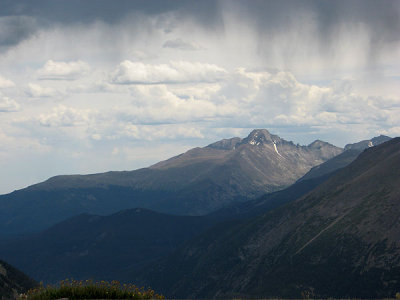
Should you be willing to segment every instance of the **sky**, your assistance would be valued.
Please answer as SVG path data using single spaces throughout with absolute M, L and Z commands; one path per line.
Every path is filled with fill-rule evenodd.
M 346 144 L 384 134 L 393 137 L 400 135 L 400 1 L 383 0 L 253 1 L 241 0 L 222 1 L 120 0 L 0 0 L 0 193 L 7 193 L 60 174 L 84 174 L 115 170 L 130 170 L 145 167 L 195 147 L 201 147 L 223 138 L 244 137 L 254 128 L 265 128 L 287 140 L 306 145 L 317 138 L 342 147 Z

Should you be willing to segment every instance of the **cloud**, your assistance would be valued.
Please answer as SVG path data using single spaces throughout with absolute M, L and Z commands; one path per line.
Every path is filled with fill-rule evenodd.
M 0 88 L 5 88 L 14 87 L 15 85 L 16 84 L 12 81 L 1 76 L 0 77 Z
M 219 109 L 219 116 L 225 116 L 221 118 L 216 118 L 214 122 L 219 123 L 220 127 L 234 126 L 240 124 L 245 127 L 263 127 L 267 128 L 305 126 L 303 127 L 324 126 L 334 128 L 339 125 L 350 126 L 357 124 L 364 126 L 371 124 L 382 127 L 393 126 L 400 123 L 399 119 L 395 117 L 399 112 L 400 99 L 391 97 L 368 97 L 360 95 L 353 90 L 350 81 L 335 82 L 329 85 L 315 85 L 302 83 L 289 71 L 269 72 L 252 72 L 245 69 L 238 69 L 229 79 L 221 84 L 221 88 L 210 98 Z M 226 110 L 230 107 L 235 107 L 228 114 Z
M 168 136 L 169 139 L 190 137 L 200 139 L 215 133 L 218 128 L 222 133 L 228 128 L 294 128 L 298 126 L 305 128 L 345 128 L 353 126 L 369 126 L 373 124 L 382 130 L 400 126 L 400 122 L 397 116 L 400 112 L 400 99 L 395 97 L 372 97 L 360 95 L 353 89 L 351 80 L 338 81 L 323 85 L 314 85 L 301 82 L 290 71 L 250 71 L 244 68 L 240 68 L 231 73 L 224 73 L 224 78 L 216 83 L 192 82 L 185 84 L 138 84 L 128 85 L 108 84 L 110 89 L 99 88 L 97 83 L 84 93 L 91 91 L 96 93 L 96 111 L 92 111 L 93 102 L 80 102 L 88 96 L 80 94 L 72 94 L 68 107 L 61 105 L 46 113 L 42 113 L 37 119 L 42 126 L 55 128 L 62 127 L 80 127 L 87 131 L 79 134 L 93 141 L 105 141 L 109 139 L 155 139 L 157 128 L 164 134 L 158 137 Z M 37 96 L 44 95 L 41 88 L 34 85 L 30 88 L 37 88 Z M 175 136 L 170 129 L 173 125 L 180 129 Z M 184 132 L 185 126 L 194 130 Z M 52 94 L 53 90 L 49 90 L 48 94 Z M 154 66 L 142 64 L 142 66 Z
M 26 91 L 27 95 L 34 98 L 51 97 L 56 97 L 61 95 L 61 93 L 55 89 L 53 88 L 47 87 L 43 87 L 37 84 L 31 83 L 28 84 L 28 88 Z
M 2 128 L 0 128 L 0 139 L 2 142 L 2 146 L 0 149 L 0 157 L 3 159 L 8 159 L 12 158 L 14 153 L 20 153 L 24 151 L 29 151 L 30 153 L 35 152 L 50 152 L 50 147 L 44 145 L 39 142 L 37 138 L 30 136 L 15 136 L 11 134 Z M 8 126 L 6 129 L 10 129 Z
M 183 85 L 157 84 L 140 84 L 128 86 L 125 90 L 107 91 L 117 93 L 122 100 L 123 94 L 129 91 L 130 95 L 119 102 L 102 117 L 107 120 L 116 120 L 120 122 L 137 126 L 144 125 L 158 126 L 176 124 L 186 124 L 195 122 L 199 128 L 210 126 L 221 129 L 242 127 L 249 128 L 259 127 L 272 128 L 284 128 L 300 126 L 307 128 L 317 127 L 334 128 L 338 126 L 352 126 L 356 124 L 363 126 L 374 124 L 382 128 L 389 126 L 398 126 L 400 121 L 395 117 L 399 113 L 400 99 L 395 97 L 364 96 L 356 92 L 352 86 L 352 82 L 347 80 L 335 81 L 329 84 L 319 85 L 309 84 L 301 82 L 290 71 L 250 71 L 244 68 L 239 68 L 233 72 L 225 74 L 224 79 L 215 83 L 204 83 L 198 82 Z
M 246 0 L 224 1 L 221 9 L 226 10 L 233 22 L 243 23 L 257 31 L 261 46 L 261 50 L 267 58 L 279 49 L 287 59 L 291 59 L 290 55 L 296 54 L 298 59 L 307 57 L 307 53 L 316 55 L 326 59 L 333 58 L 338 50 L 341 57 L 345 59 L 345 50 L 350 50 L 354 44 L 364 43 L 364 48 L 358 53 L 368 58 L 366 64 L 375 63 L 386 47 L 392 47 L 400 41 L 400 5 L 398 1 L 394 0 L 376 1 L 372 0 L 332 1 L 305 0 L 271 1 L 252 1 L 250 6 Z
M 204 48 L 197 44 L 192 42 L 187 42 L 181 39 L 182 38 L 176 38 L 178 39 L 170 40 L 166 41 L 163 45 L 163 48 L 169 48 L 182 50 L 189 51 L 193 51 L 200 50 L 204 49 Z
M 119 135 L 131 139 L 144 141 L 163 140 L 188 139 L 193 139 L 204 138 L 204 136 L 198 128 L 174 124 L 157 126 L 145 125 L 136 125 L 127 123 L 127 124 L 122 126 L 121 130 L 119 131 Z
M 97 0 L 95 6 L 88 2 L 83 1 L 59 0 L 55 6 L 51 0 L 38 0 L 33 3 L 29 1 L 19 0 L 3 0 L 9 3 L 3 6 L 0 15 L 11 15 L 24 16 L 29 15 L 44 21 L 43 23 L 48 26 L 55 23 L 59 23 L 67 25 L 73 24 L 77 22 L 85 24 L 100 20 L 107 23 L 113 24 L 124 18 L 131 17 L 132 14 L 149 16 L 162 15 L 169 13 L 175 13 L 180 19 L 187 18 L 191 19 L 204 26 L 213 26 L 221 20 L 219 13 L 219 4 L 213 0 L 191 1 L 168 1 L 164 0 L 142 1 L 120 0 L 118 5 L 107 0 Z
M 179 97 L 177 89 L 173 90 L 166 85 L 139 85 L 131 88 L 132 101 L 129 106 L 119 108 L 114 111 L 118 119 L 137 124 L 170 124 L 211 121 L 220 118 L 232 116 L 233 113 L 237 108 L 230 106 L 229 103 L 215 103 L 209 99 L 205 98 L 197 98 L 195 94 L 202 95 L 198 91 L 186 98 Z M 210 89 L 208 97 L 216 90 Z M 199 91 L 205 87 L 201 86 L 198 89 Z
M 400 126 L 394 126 L 396 127 L 392 127 L 386 130 L 382 130 L 380 134 L 387 135 L 394 137 L 400 137 Z
M 76 85 L 71 86 L 67 88 L 66 92 L 71 93 L 103 93 L 101 94 L 110 93 L 117 93 L 121 94 L 125 93 L 129 93 L 130 89 L 130 85 L 118 85 L 110 83 L 104 79 L 101 79 L 101 80 L 90 82 L 79 83 Z
M 63 105 L 59 105 L 58 107 L 54 108 L 52 113 L 46 114 L 41 114 L 38 118 L 39 122 L 42 126 L 51 127 L 71 127 L 88 125 L 92 115 L 92 111 L 73 108 L 71 107 L 67 107 Z
M 14 112 L 19 111 L 21 107 L 19 103 L 18 103 L 14 100 L 0 94 L 0 112 Z
M 112 122 L 108 123 L 106 127 L 96 126 L 91 127 L 87 132 L 88 137 L 96 142 L 102 141 L 109 144 L 111 140 L 113 145 L 124 145 L 127 141 L 146 142 L 150 141 L 159 142 L 168 140 L 171 141 L 203 139 L 205 137 L 201 129 L 197 125 L 192 123 L 180 124 L 158 124 L 154 125 L 144 124 L 134 124 L 129 122 L 125 122 L 117 119 Z
M 118 84 L 166 84 L 189 83 L 198 83 L 203 82 L 212 83 L 223 79 L 227 74 L 226 70 L 213 64 L 208 64 L 196 62 L 182 61 L 172 61 L 168 64 L 146 64 L 139 62 L 133 62 L 126 60 L 121 63 L 112 74 L 111 78 L 111 82 Z
M 37 71 L 38 78 L 45 80 L 73 80 L 79 78 L 88 73 L 90 66 L 85 62 L 79 60 L 77 61 L 73 61 L 67 62 L 48 60 L 42 68 Z
M 7 16 L 0 16 L 0 48 L 8 48 L 16 45 L 23 40 L 28 38 L 37 31 L 38 26 L 35 18 L 28 16 L 20 16 L 11 15 Z

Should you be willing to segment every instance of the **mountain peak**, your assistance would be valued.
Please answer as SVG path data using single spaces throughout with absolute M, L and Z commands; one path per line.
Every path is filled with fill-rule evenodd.
M 329 143 L 321 140 L 316 140 L 314 141 L 308 145 L 308 147 L 313 148 L 320 148 L 324 146 L 333 146 Z
M 371 141 L 374 145 L 378 145 L 384 142 L 391 140 L 392 138 L 388 136 L 382 135 L 377 136 L 379 137 L 375 137 L 371 139 Z
M 254 129 L 244 140 L 243 138 L 242 144 L 260 145 L 263 144 L 271 144 L 281 140 L 279 136 L 273 135 L 267 130 L 265 129 Z

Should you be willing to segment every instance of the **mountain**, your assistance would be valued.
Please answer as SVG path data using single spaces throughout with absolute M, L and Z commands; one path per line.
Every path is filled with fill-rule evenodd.
M 259 215 L 279 206 L 297 199 L 311 190 L 333 174 L 329 174 L 324 176 L 298 182 L 283 190 L 264 195 L 256 199 L 242 203 L 235 203 L 204 216 L 180 216 L 166 215 L 143 209 L 136 209 L 126 210 L 110 216 L 100 216 L 85 214 L 74 217 L 55 225 L 41 233 L 28 235 L 22 238 L 7 239 L 0 243 L 0 255 L 22 269 L 31 276 L 47 283 L 53 283 L 68 277 L 79 278 L 92 278 L 113 280 L 117 279 L 123 282 L 131 281 L 130 268 L 140 269 L 145 267 L 159 258 L 164 257 L 173 252 L 177 247 L 201 233 L 213 225 L 231 220 L 247 218 Z
M 12 299 L 16 299 L 21 293 L 25 293 L 30 289 L 38 286 L 38 283 L 33 280 L 12 266 L 5 262 L 0 260 L 0 295 L 2 300 Z
M 305 179 L 297 182 L 285 189 L 276 192 L 268 193 L 258 198 L 244 202 L 234 203 L 209 214 L 205 217 L 221 221 L 225 221 L 233 219 L 240 219 L 254 217 L 265 213 L 273 209 L 297 199 L 306 194 L 335 174 L 335 172 L 325 174 L 319 177 L 314 177 L 310 179 Z
M 122 211 L 109 216 L 100 216 L 84 214 L 72 218 L 58 224 L 38 234 L 3 242 L 0 247 L 0 256 L 19 268 L 34 278 L 47 283 L 55 283 L 66 278 L 108 280 L 124 279 L 126 283 L 130 278 L 123 278 L 124 270 L 132 268 L 137 269 L 159 258 L 169 254 L 184 242 L 212 225 L 214 221 L 202 217 L 190 216 L 172 216 L 141 209 L 131 209 Z
M 380 135 L 369 140 L 365 140 L 355 143 L 351 144 L 347 144 L 344 149 L 344 152 L 328 160 L 321 164 L 314 167 L 302 177 L 298 181 L 315 178 L 319 177 L 337 170 L 346 166 L 356 159 L 361 152 L 366 149 L 370 147 L 376 146 L 380 144 L 388 141 L 393 139 L 387 136 Z
M 367 148 L 379 145 L 380 144 L 389 141 L 391 138 L 387 136 L 381 135 L 377 137 L 375 137 L 369 140 L 365 140 L 355 143 L 351 144 L 347 144 L 344 149 L 347 150 L 357 150 L 362 151 Z
M 317 166 L 314 167 L 308 172 L 298 180 L 298 182 L 311 179 L 318 178 L 327 174 L 329 174 L 344 167 L 348 165 L 358 157 L 362 150 L 349 149 Z
M 195 148 L 185 153 L 149 167 L 133 171 L 113 172 L 85 175 L 56 176 L 46 181 L 9 194 L 0 196 L 0 235 L 12 235 L 40 231 L 63 220 L 81 213 L 101 214 L 105 215 L 129 208 L 141 207 L 170 214 L 193 215 L 205 214 L 235 202 L 243 202 L 269 192 L 280 190 L 292 184 L 311 168 L 341 153 L 342 149 L 321 141 L 316 141 L 307 146 L 296 145 L 268 132 L 264 129 L 252 131 L 246 139 L 234 138 L 220 141 L 203 148 Z
M 235 219 L 241 219 L 259 215 L 300 197 L 328 178 L 325 176 L 299 182 L 283 190 L 268 194 L 254 200 L 242 203 L 236 203 L 204 216 L 178 216 L 161 214 L 144 209 L 135 209 L 125 210 L 109 216 L 101 216 L 86 214 L 82 214 L 61 222 L 42 232 L 24 236 L 25 237 L 6 239 L 0 242 L 0 256 L 12 263 L 34 278 L 47 283 L 54 283 L 60 280 L 71 277 L 79 279 L 84 278 L 92 278 L 113 280 L 117 279 L 124 282 L 130 281 L 130 268 L 141 269 L 157 259 L 168 255 L 178 248 L 183 243 L 193 238 L 215 224 Z
M 132 271 L 132 277 L 135 273 L 137 279 L 156 288 L 168 297 L 201 298 L 221 298 L 244 297 L 271 298 L 329 298 L 392 298 L 400 288 L 400 138 L 396 138 L 378 146 L 367 149 L 354 161 L 309 193 L 299 199 L 256 218 L 221 224 L 209 230 L 196 239 L 187 243 L 169 256 L 138 274 Z
M 351 149 L 351 146 L 359 143 L 346 145 L 347 150 L 336 156 L 314 167 L 303 176 L 295 183 L 287 188 L 276 192 L 268 193 L 258 198 L 244 202 L 234 203 L 209 214 L 208 217 L 214 217 L 220 219 L 242 218 L 260 215 L 272 209 L 284 204 L 288 203 L 301 197 L 332 176 L 340 169 L 348 165 L 358 157 L 362 150 Z M 375 146 L 391 139 L 392 138 L 382 136 L 371 139 Z M 363 150 L 370 147 L 366 146 Z

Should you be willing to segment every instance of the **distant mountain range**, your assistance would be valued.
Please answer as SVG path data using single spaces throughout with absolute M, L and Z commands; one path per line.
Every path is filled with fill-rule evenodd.
M 396 138 L 378 146 L 367 149 L 345 168 L 337 171 L 334 175 L 301 198 L 279 207 L 255 218 L 218 225 L 186 244 L 168 257 L 139 273 L 132 270 L 132 276 L 136 274 L 137 279 L 164 293 L 167 297 L 202 298 L 221 298 L 244 297 L 271 298 L 392 298 L 400 288 L 400 138 Z
M 21 293 L 25 293 L 30 289 L 38 286 L 38 283 L 33 280 L 26 275 L 9 264 L 5 262 L 0 260 L 0 295 L 2 300 L 17 299 Z
M 147 168 L 123 172 L 111 172 L 89 175 L 56 176 L 46 181 L 9 194 L 0 196 L 0 235 L 13 235 L 40 231 L 70 217 L 85 213 L 105 215 L 125 209 L 140 207 L 171 214 L 202 215 L 236 202 L 244 202 L 270 192 L 282 189 L 292 184 L 313 167 L 343 152 L 344 150 L 322 141 L 316 141 L 307 146 L 299 146 L 271 134 L 265 129 L 253 130 L 246 139 L 234 138 L 217 142 L 203 148 L 197 148 Z

